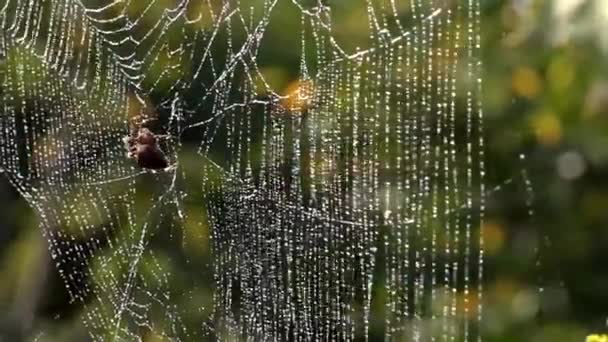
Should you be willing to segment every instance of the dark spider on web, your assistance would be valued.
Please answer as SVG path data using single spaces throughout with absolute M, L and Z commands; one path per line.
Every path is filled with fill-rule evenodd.
M 146 123 L 156 119 L 141 120 L 140 117 L 136 117 L 131 123 L 131 130 L 130 135 L 124 138 L 125 146 L 127 150 L 127 157 L 136 161 L 139 167 L 154 170 L 166 169 L 169 165 L 168 161 L 164 153 L 158 143 L 158 139 L 168 137 L 166 136 L 156 135 L 149 129 L 142 126 Z

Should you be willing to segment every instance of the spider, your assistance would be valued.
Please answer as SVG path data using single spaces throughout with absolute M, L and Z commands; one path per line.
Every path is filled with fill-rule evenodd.
M 131 134 L 123 139 L 127 150 L 127 157 L 136 161 L 139 167 L 153 170 L 166 169 L 169 165 L 166 157 L 158 143 L 159 138 L 163 138 L 167 136 L 156 135 L 151 131 L 148 128 L 142 127 L 143 124 L 154 119 L 148 120 L 140 120 L 136 118 L 132 121 Z

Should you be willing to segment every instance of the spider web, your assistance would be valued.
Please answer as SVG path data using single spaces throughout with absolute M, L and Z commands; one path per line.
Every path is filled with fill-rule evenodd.
M 484 210 L 484 150 L 479 49 L 480 1 L 405 0 L 327 1 L 269 0 L 41 1 L 9 0 L 0 6 L 0 76 L 1 80 L 0 168 L 37 213 L 53 258 L 73 301 L 82 306 L 81 319 L 91 340 L 146 340 L 153 337 L 179 341 L 211 339 L 240 340 L 346 341 L 384 337 L 390 340 L 477 340 L 482 312 L 483 240 L 479 232 Z M 154 131 L 170 136 L 161 145 L 173 166 L 162 172 L 141 171 L 126 155 L 122 139 L 128 134 L 130 119 L 138 115 L 156 119 Z M 269 51 L 291 48 L 268 38 L 286 16 L 300 21 L 290 41 L 299 49 L 298 77 L 285 92 L 275 89 L 264 68 Z M 368 25 L 362 38 L 344 27 L 353 17 L 357 26 Z

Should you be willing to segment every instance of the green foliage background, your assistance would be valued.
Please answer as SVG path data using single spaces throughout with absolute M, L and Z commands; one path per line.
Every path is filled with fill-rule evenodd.
M 485 319 L 482 329 L 486 341 L 582 341 L 588 333 L 608 331 L 608 149 L 608 42 L 604 33 L 608 28 L 608 4 L 603 0 L 529 0 L 482 0 L 483 97 L 487 148 L 488 188 L 498 187 L 490 194 L 486 224 L 482 229 L 486 237 L 487 271 L 485 289 Z M 70 302 L 55 269 L 49 262 L 46 244 L 40 233 L 34 213 L 5 180 L 0 181 L 0 341 L 28 340 L 69 341 L 84 339 L 85 334 L 79 322 L 80 307 Z M 259 61 L 265 74 L 276 89 L 286 90 L 297 75 L 299 62 L 298 40 L 293 39 L 299 21 L 296 12 L 288 8 L 277 8 L 283 14 L 270 26 L 267 39 L 282 48 L 264 49 Z M 336 27 L 337 35 L 353 46 L 366 45 L 367 31 L 364 14 L 344 1 L 335 1 L 336 13 L 343 13 Z M 207 265 L 209 256 L 208 236 L 193 235 L 186 239 L 193 244 L 184 246 L 186 253 L 201 254 L 197 272 Z M 179 305 L 211 306 L 211 289 L 201 289 L 194 301 L 186 299 Z M 187 269 L 171 269 L 185 283 L 189 276 Z M 183 163 L 198 162 L 185 151 Z M 380 336 L 381 332 L 372 330 L 372 337 Z M 166 267 L 176 267 L 167 261 Z

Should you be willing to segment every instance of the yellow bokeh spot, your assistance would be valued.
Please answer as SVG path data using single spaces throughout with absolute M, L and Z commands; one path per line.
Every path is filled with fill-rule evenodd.
M 485 222 L 481 229 L 484 242 L 485 251 L 490 254 L 494 254 L 501 250 L 504 244 L 505 238 L 504 228 L 499 222 L 493 221 Z
M 545 145 L 553 145 L 558 144 L 562 137 L 562 125 L 557 116 L 552 113 L 548 112 L 544 112 L 535 115 L 531 121 L 531 125 L 533 130 L 536 137 L 539 142 Z
M 608 342 L 608 334 L 594 334 L 587 336 L 585 341 L 588 342 Z
M 537 72 L 531 68 L 525 67 L 520 68 L 516 69 L 512 76 L 512 87 L 514 91 L 517 95 L 531 99 L 536 98 L 542 89 L 542 82 Z
M 292 82 L 287 86 L 283 92 L 287 97 L 283 99 L 282 104 L 285 108 L 292 110 L 300 110 L 308 108 L 310 106 L 313 93 L 313 85 L 312 81 L 308 80 L 297 80 Z

